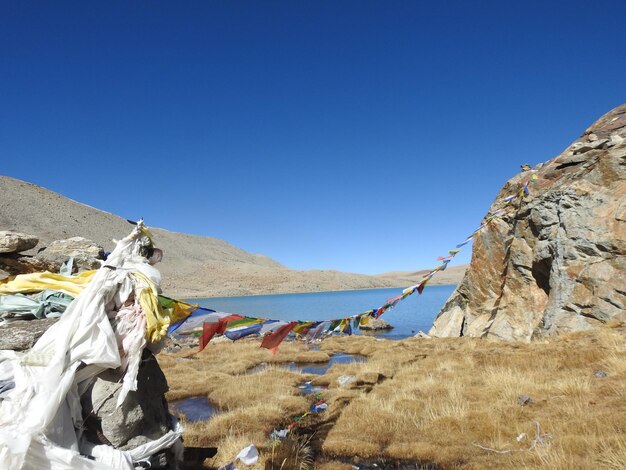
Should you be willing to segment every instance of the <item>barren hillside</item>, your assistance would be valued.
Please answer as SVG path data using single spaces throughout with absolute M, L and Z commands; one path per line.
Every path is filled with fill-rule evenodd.
M 243 295 L 337 290 L 405 286 L 412 282 L 401 278 L 371 276 L 333 271 L 300 271 L 292 270 L 265 256 L 247 252 L 219 239 L 178 233 L 152 227 L 157 245 L 165 251 L 164 261 L 158 266 L 163 276 L 163 289 L 167 294 L 179 297 L 191 297 Z M 125 219 L 77 202 L 39 186 L 0 175 L 0 229 L 20 231 L 37 236 L 40 240 L 38 248 L 46 245 L 54 240 L 77 236 L 88 238 L 101 245 L 108 251 L 112 248 L 112 239 L 119 239 L 128 233 L 131 227 Z

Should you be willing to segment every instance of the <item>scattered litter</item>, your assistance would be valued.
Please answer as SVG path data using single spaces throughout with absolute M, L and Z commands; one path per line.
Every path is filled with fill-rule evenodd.
M 237 470 L 234 463 L 238 460 L 248 466 L 257 463 L 259 456 L 258 450 L 256 448 L 252 443 L 249 446 L 241 450 L 235 458 L 229 463 L 219 468 L 219 470 Z
M 356 376 L 350 375 L 343 375 L 339 377 L 338 376 L 337 381 L 340 387 L 345 387 L 352 383 L 356 381 Z
M 519 405 L 522 406 L 526 406 L 531 404 L 535 402 L 534 401 L 530 396 L 524 395 L 520 395 L 517 400 Z

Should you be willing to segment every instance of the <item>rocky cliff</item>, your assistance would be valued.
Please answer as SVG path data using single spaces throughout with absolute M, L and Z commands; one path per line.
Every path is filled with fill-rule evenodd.
M 502 208 L 504 197 L 519 192 L 523 185 L 534 179 L 529 185 L 529 193 L 506 206 L 504 215 L 493 220 L 475 237 L 471 264 L 465 276 L 436 319 L 430 334 L 436 336 L 469 336 L 524 340 L 561 331 L 583 330 L 625 315 L 626 301 L 626 105 L 622 105 L 602 117 L 562 153 L 550 161 L 518 174 L 504 185 L 489 212 Z

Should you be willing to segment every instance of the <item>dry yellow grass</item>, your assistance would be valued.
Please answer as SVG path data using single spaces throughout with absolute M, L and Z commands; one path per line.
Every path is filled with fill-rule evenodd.
M 219 454 L 213 465 L 224 464 L 246 445 L 253 441 L 263 453 L 258 468 L 280 468 L 278 454 L 267 438 L 273 428 L 287 422 L 289 416 L 305 412 L 311 400 L 297 395 L 296 384 L 308 379 L 330 386 L 324 394 L 330 408 L 324 415 L 305 422 L 303 434 L 316 434 L 310 445 L 318 467 L 337 469 L 356 456 L 362 459 L 382 458 L 434 464 L 441 469 L 559 469 L 626 469 L 626 336 L 620 326 L 530 343 L 507 343 L 467 338 L 388 341 L 367 337 L 330 338 L 321 344 L 321 351 L 307 351 L 308 346 L 297 343 L 284 343 L 276 357 L 258 347 L 258 341 L 212 344 L 194 359 L 179 355 L 162 355 L 160 360 L 172 389 L 169 398 L 203 394 L 227 411 L 205 423 L 187 424 L 186 441 L 197 445 L 218 446 Z M 364 363 L 336 364 L 323 376 L 313 377 L 286 370 L 279 364 L 306 359 L 323 360 L 336 351 L 368 357 Z M 338 386 L 339 375 L 354 375 L 357 380 L 344 388 Z M 243 372 L 263 362 L 273 365 L 250 376 Z M 533 398 L 525 407 L 518 402 L 521 394 Z M 595 377 L 596 370 L 606 371 L 607 377 Z

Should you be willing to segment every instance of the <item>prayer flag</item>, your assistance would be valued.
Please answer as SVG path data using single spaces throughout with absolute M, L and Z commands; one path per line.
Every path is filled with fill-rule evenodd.
M 199 352 L 201 352 L 206 346 L 210 340 L 215 334 L 219 326 L 219 321 L 214 321 L 212 322 L 204 322 L 203 325 L 202 335 L 200 339 L 199 346 Z
M 261 323 L 265 321 L 264 319 L 260 319 L 251 317 L 242 317 L 244 318 L 234 320 L 228 324 L 228 329 L 252 325 L 257 323 Z
M 284 321 L 272 320 L 268 320 L 262 324 L 261 331 L 258 333 L 262 336 L 263 336 L 277 329 L 281 326 L 286 324 L 288 323 Z
M 379 318 L 385 312 L 387 308 L 388 307 L 384 306 L 377 309 L 375 316 L 375 318 Z
M 234 341 L 250 335 L 260 333 L 262 325 L 258 323 L 248 326 L 243 326 L 237 327 L 233 329 L 229 329 L 223 333 L 225 336 Z
M 426 281 L 420 283 L 417 288 L 418 293 L 421 295 L 423 291 L 426 284 Z
M 474 235 L 470 236 L 463 242 L 457 245 L 456 244 L 456 248 L 460 248 L 464 246 L 470 242 L 472 240 L 473 236 Z
M 352 330 L 350 322 L 350 320 L 346 318 L 346 319 L 341 320 L 339 327 L 339 330 L 343 333 L 350 335 L 352 334 Z
M 330 331 L 332 332 L 333 331 L 341 324 L 341 320 L 333 320 L 330 325 L 329 330 Z
M 320 336 L 321 336 L 325 329 L 328 323 L 326 322 L 321 322 L 316 326 L 311 328 L 307 334 L 306 337 L 308 341 L 312 341 L 316 339 Z
M 299 322 L 297 326 L 293 329 L 293 332 L 297 334 L 304 335 L 308 332 L 311 327 L 312 326 L 316 324 L 315 322 Z
M 282 326 L 272 333 L 265 336 L 262 342 L 261 347 L 265 348 L 269 350 L 274 354 L 276 353 L 278 347 L 284 339 L 298 323 L 294 321 Z
M 203 322 L 203 331 L 200 342 L 200 346 L 199 350 L 202 351 L 210 341 L 215 334 L 224 334 L 225 331 L 228 325 L 234 321 L 244 318 L 243 316 L 235 314 L 231 314 L 219 319 L 217 322 Z

